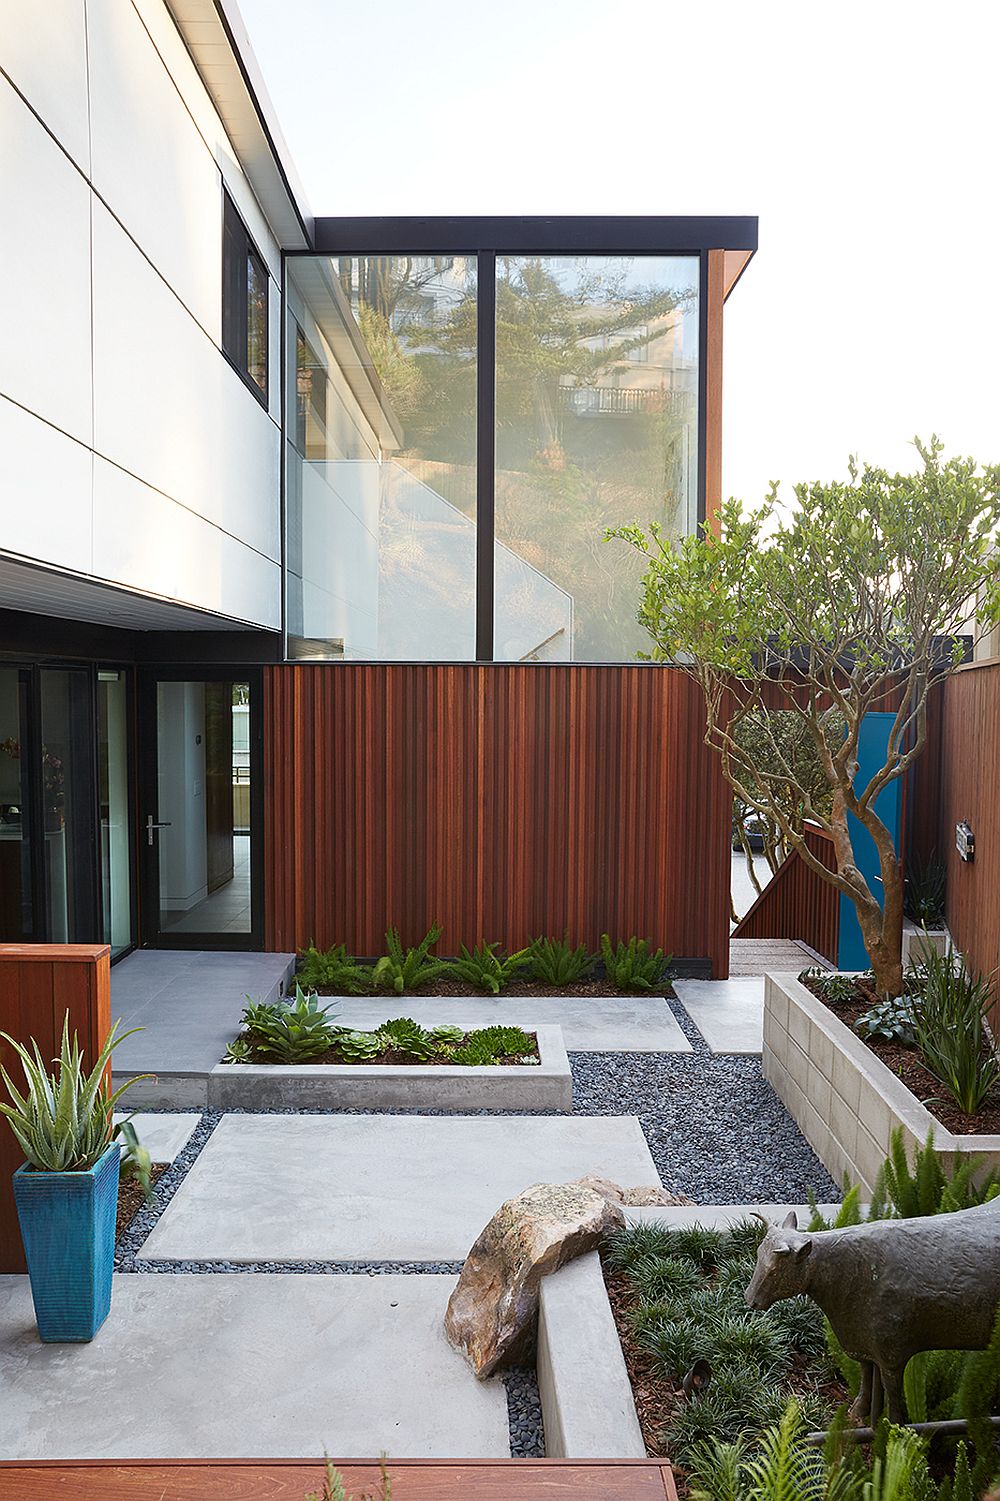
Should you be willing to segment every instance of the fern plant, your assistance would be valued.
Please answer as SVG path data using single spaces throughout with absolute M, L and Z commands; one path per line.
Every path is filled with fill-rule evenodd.
M 51 1172 L 85 1172 L 93 1168 L 114 1139 L 114 1108 L 131 1084 L 150 1075 L 135 1076 L 112 1093 L 106 1085 L 105 1072 L 113 1050 L 117 1044 L 140 1029 L 119 1033 L 120 1019 L 113 1024 L 90 1073 L 83 1072 L 83 1055 L 75 1032 L 70 1043 L 68 1010 L 64 1022 L 56 1073 L 50 1076 L 35 1039 L 30 1040 L 30 1050 L 2 1031 L 0 1038 L 14 1050 L 22 1065 L 26 1082 L 23 1094 L 0 1065 L 0 1075 L 12 1103 L 0 1103 L 0 1114 L 6 1119 L 29 1165 L 37 1170 Z
M 450 965 L 429 952 L 439 939 L 442 929 L 434 923 L 419 945 L 404 950 L 396 928 L 390 927 L 386 935 L 387 954 L 378 960 L 372 972 L 372 988 L 386 987 L 398 994 L 404 994 L 430 983 L 447 973 Z
M 370 967 L 359 964 L 354 957 L 348 954 L 344 944 L 334 945 L 326 950 L 320 950 L 311 942 L 300 954 L 297 975 L 298 983 L 306 990 L 320 990 L 347 995 L 362 994 L 370 988 L 372 972 Z
M 531 949 L 524 949 L 505 956 L 499 952 L 499 944 L 481 943 L 471 950 L 461 944 L 459 957 L 449 966 L 449 974 L 455 978 L 462 980 L 477 989 L 497 995 L 522 973 L 531 962 Z
M 607 976 L 618 989 L 650 992 L 661 988 L 665 985 L 672 956 L 665 956 L 662 949 L 652 950 L 649 940 L 634 937 L 613 947 L 607 933 L 601 936 L 601 954 Z
M 555 939 L 540 937 L 533 940 L 530 949 L 531 978 L 543 984 L 554 986 L 564 986 L 576 983 L 588 976 L 596 961 L 597 956 L 589 951 L 584 943 L 575 948 L 570 945 L 567 932 L 562 939 Z

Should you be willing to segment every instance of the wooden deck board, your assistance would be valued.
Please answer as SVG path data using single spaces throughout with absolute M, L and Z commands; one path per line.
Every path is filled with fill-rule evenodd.
M 302 1501 L 309 1490 L 320 1491 L 324 1468 L 314 1462 L 262 1460 L 258 1461 L 139 1461 L 116 1463 L 97 1461 L 20 1463 L 0 1461 L 0 1497 L 5 1501 L 142 1501 Z M 670 1467 L 659 1461 L 602 1461 L 516 1460 L 512 1461 L 394 1461 L 389 1466 L 394 1501 L 549 1501 L 677 1501 Z M 377 1486 L 378 1466 L 371 1462 L 345 1462 L 339 1466 L 350 1495 Z

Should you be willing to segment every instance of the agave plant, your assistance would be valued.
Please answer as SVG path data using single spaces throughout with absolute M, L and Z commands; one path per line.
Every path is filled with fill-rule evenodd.
M 56 1074 L 49 1075 L 35 1039 L 31 1039 L 30 1050 L 2 1031 L 0 1038 L 13 1048 L 23 1067 L 26 1086 L 23 1094 L 0 1065 L 0 1075 L 12 1103 L 0 1103 L 0 1113 L 7 1121 L 31 1168 L 48 1172 L 82 1172 L 91 1170 L 114 1140 L 114 1110 L 117 1103 L 136 1078 L 129 1080 L 112 1093 L 106 1086 L 104 1075 L 114 1046 L 141 1028 L 119 1033 L 120 1019 L 113 1024 L 90 1074 L 84 1072 L 82 1052 L 75 1032 L 70 1042 L 68 1011 L 65 1017 Z
M 330 1006 L 321 1007 L 315 994 L 305 992 L 297 983 L 294 998 L 275 1005 L 252 1003 L 244 1010 L 243 1024 L 255 1053 L 263 1058 L 285 1063 L 303 1063 L 323 1055 L 333 1046 L 340 1033 L 329 1018 Z
M 123 1143 L 120 1162 L 120 1179 L 123 1181 L 130 1178 L 139 1184 L 147 1203 L 152 1202 L 153 1192 L 151 1175 L 152 1161 L 150 1152 L 140 1141 L 133 1122 L 133 1118 L 129 1118 L 114 1125 L 113 1138 Z

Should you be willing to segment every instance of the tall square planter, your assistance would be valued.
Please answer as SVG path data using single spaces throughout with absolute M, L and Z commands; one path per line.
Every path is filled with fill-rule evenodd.
M 89 1172 L 45 1172 L 23 1165 L 13 1176 L 14 1194 L 25 1252 L 39 1336 L 45 1342 L 86 1342 L 92 1340 L 110 1312 L 119 1175 L 120 1149 L 117 1142 L 109 1147 Z

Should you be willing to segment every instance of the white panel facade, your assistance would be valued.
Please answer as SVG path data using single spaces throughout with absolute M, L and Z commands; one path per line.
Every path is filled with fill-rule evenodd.
M 83 172 L 88 174 L 90 158 L 88 119 L 86 16 L 85 0 L 0 0 L 0 66 Z
M 92 518 L 91 497 L 93 456 L 90 449 L 0 396 L 0 551 L 44 560 L 60 568 L 89 573 L 92 565 Z
M 95 451 L 271 558 L 280 558 L 279 495 L 280 432 L 258 401 L 111 216 L 97 203 L 93 206 Z
M 0 392 L 84 443 L 92 442 L 90 259 L 90 191 L 84 179 L 12 87 L 0 77 L 0 309 Z M 54 219 L 58 220 L 58 233 L 49 232 Z
M 237 621 L 253 623 L 274 630 L 280 629 L 281 587 L 280 566 L 99 457 L 94 460 L 94 572 L 102 578 L 116 581 L 144 592 L 219 613 Z
M 280 286 L 270 284 L 270 411 L 266 411 L 221 352 L 223 182 L 230 191 L 273 276 L 280 277 L 280 252 L 164 0 L 0 0 L 0 329 L 0 391 L 25 412 L 0 399 L 0 552 L 67 569 L 270 629 L 280 629 Z M 2 74 L 9 73 L 32 107 L 21 99 Z

